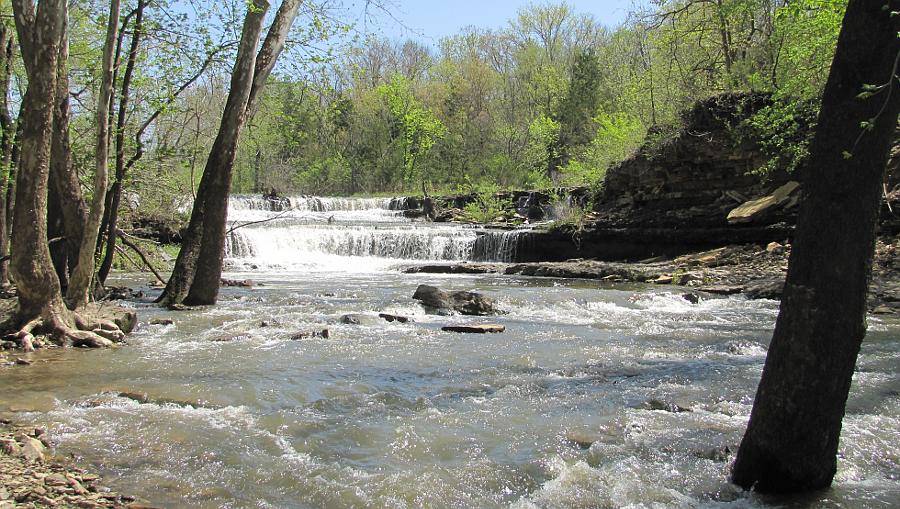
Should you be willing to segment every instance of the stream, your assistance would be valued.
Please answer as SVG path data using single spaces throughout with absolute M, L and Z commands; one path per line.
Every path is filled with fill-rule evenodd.
M 146 297 L 123 304 L 137 309 L 141 323 L 124 347 L 100 351 L 55 350 L 31 354 L 35 364 L 0 370 L 0 410 L 15 413 L 14 420 L 47 428 L 59 452 L 104 476 L 109 487 L 167 507 L 397 507 L 557 508 L 620 507 L 900 507 L 900 319 L 870 316 L 843 427 L 837 476 L 832 490 L 798 498 L 772 498 L 744 492 L 727 482 L 729 467 L 746 425 L 779 305 L 775 301 L 725 297 L 688 302 L 675 287 L 487 275 L 403 274 L 400 268 L 432 260 L 508 259 L 516 233 L 406 220 L 397 200 L 296 197 L 277 202 L 239 195 L 231 199 L 229 217 L 236 227 L 226 245 L 227 279 L 252 279 L 254 287 L 223 287 L 219 305 L 185 312 L 157 309 L 147 274 L 117 274 L 113 284 L 142 288 Z M 495 317 L 429 316 L 410 296 L 423 282 L 448 290 L 474 290 L 495 298 L 503 314 Z M 502 323 L 505 333 L 474 336 L 440 331 L 443 324 Z M 342 324 L 339 317 L 350 312 L 371 316 L 363 325 Z M 407 316 L 411 323 L 383 322 L 377 313 Z M 328 337 L 291 337 L 328 328 Z

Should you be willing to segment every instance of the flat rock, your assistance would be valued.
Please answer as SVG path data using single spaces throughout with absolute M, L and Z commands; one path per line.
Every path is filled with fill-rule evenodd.
M 481 324 L 479 325 L 466 325 L 444 326 L 440 329 L 443 331 L 461 333 L 476 333 L 480 334 L 489 333 L 499 333 L 505 331 L 505 326 L 496 324 Z
M 27 461 L 32 462 L 43 462 L 45 457 L 44 453 L 45 449 L 44 445 L 37 439 L 29 437 L 25 437 L 20 441 L 22 445 L 19 455 Z
M 777 189 L 771 194 L 767 196 L 746 202 L 730 211 L 727 217 L 728 224 L 738 224 L 751 223 L 757 221 L 776 208 L 786 204 L 790 199 L 791 195 L 801 186 L 797 181 L 790 181 Z

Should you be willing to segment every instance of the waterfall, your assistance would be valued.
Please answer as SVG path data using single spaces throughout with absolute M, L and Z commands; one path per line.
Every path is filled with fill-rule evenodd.
M 419 204 L 416 198 L 351 198 L 300 196 L 277 198 L 237 195 L 229 201 L 229 219 L 231 231 L 226 240 L 225 253 L 226 261 L 232 269 L 249 269 L 326 270 L 350 267 L 363 271 L 381 269 L 401 261 L 514 261 L 519 233 L 512 231 L 492 231 L 477 227 L 454 224 L 441 224 L 407 219 L 401 212 Z

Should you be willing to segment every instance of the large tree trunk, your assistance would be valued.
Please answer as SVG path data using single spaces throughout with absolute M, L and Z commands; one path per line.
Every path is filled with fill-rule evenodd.
M 111 0 L 102 64 L 102 80 L 98 100 L 97 123 L 97 142 L 95 156 L 94 194 L 87 222 L 85 226 L 76 266 L 73 272 L 67 294 L 69 305 L 76 309 L 86 306 L 90 299 L 91 282 L 94 275 L 94 256 L 98 241 L 100 224 L 104 213 L 108 182 L 109 121 L 111 96 L 113 85 L 113 58 L 117 37 L 119 22 L 119 0 Z
M 839 435 L 856 359 L 864 336 L 868 281 L 870 276 L 882 182 L 890 141 L 900 110 L 900 90 L 894 77 L 900 48 L 900 19 L 890 13 L 900 10 L 900 1 L 850 0 L 824 96 L 804 183 L 806 198 L 802 204 L 779 316 L 748 426 L 734 465 L 733 481 L 743 487 L 778 492 L 814 490 L 830 486 L 835 472 Z M 872 96 L 860 95 L 864 85 L 884 85 Z
M 68 73 L 67 69 L 68 49 L 67 33 L 68 23 L 65 19 L 57 68 L 57 80 L 56 97 L 53 114 L 53 135 L 50 166 L 51 204 L 55 200 L 62 227 L 61 231 L 51 233 L 51 237 L 62 236 L 65 240 L 52 246 L 51 250 L 63 290 L 68 287 L 68 277 L 75 266 L 87 216 L 87 209 L 73 162 L 69 131 L 70 109 Z
M 125 149 L 125 126 L 130 95 L 130 87 L 143 28 L 143 12 L 147 2 L 143 0 L 139 0 L 135 14 L 135 22 L 122 84 L 116 124 L 115 141 L 115 179 L 109 193 L 107 217 L 104 223 L 107 238 L 104 256 L 98 272 L 97 278 L 100 285 L 104 285 L 112 266 L 117 236 L 117 230 L 118 210 L 121 202 L 122 186 L 126 172 Z
M 6 196 L 11 172 L 12 154 L 16 128 L 9 111 L 8 98 L 12 64 L 14 57 L 14 41 L 11 32 L 5 24 L 0 24 L 0 257 L 5 257 L 8 251 L 7 204 Z M 0 261 L 0 287 L 5 287 L 9 285 L 8 269 L 8 260 Z
M 267 0 L 255 0 L 246 15 L 231 81 L 231 85 L 219 129 L 208 158 L 193 207 L 190 221 L 171 276 L 161 299 L 164 304 L 183 303 L 194 283 L 198 267 L 198 263 L 207 233 L 216 236 L 212 230 L 218 220 L 224 223 L 227 217 L 227 199 L 238 138 L 247 116 L 247 107 L 253 83 L 253 75 L 256 62 L 256 49 L 259 41 L 266 12 L 269 6 Z M 214 257 L 221 261 L 222 253 L 212 253 Z M 210 259 L 204 258 L 204 263 L 213 263 Z M 216 293 L 220 281 L 215 281 Z M 225 202 L 216 204 L 216 200 Z
M 207 164 L 198 194 L 198 200 L 202 199 L 206 201 L 203 220 L 203 236 L 198 256 L 202 263 L 196 264 L 196 271 L 184 302 L 188 304 L 214 304 L 217 299 L 223 265 L 227 220 L 227 207 L 233 172 L 234 156 L 243 123 L 250 117 L 256 109 L 267 80 L 284 46 L 287 36 L 299 9 L 300 0 L 284 0 L 280 6 L 252 68 L 246 71 L 245 78 L 252 76 L 251 85 L 240 123 L 227 131 L 227 139 L 223 140 L 229 157 L 222 165 L 211 166 Z M 213 179 L 213 184 L 203 193 L 203 182 L 211 168 L 216 174 Z M 209 159 L 214 161 L 215 145 Z M 225 126 L 223 116 L 223 121 L 221 133 Z
M 68 310 L 62 298 L 59 281 L 53 269 L 48 246 L 46 218 L 51 147 L 53 110 L 57 87 L 57 63 L 67 9 L 66 0 L 43 0 L 38 4 L 36 16 L 32 0 L 13 0 L 14 17 L 28 80 L 28 87 L 22 102 L 19 168 L 16 175 L 16 205 L 13 211 L 13 233 L 10 269 L 18 288 L 18 318 L 22 328 L 18 335 L 21 345 L 27 349 L 31 347 L 33 337 L 31 332 L 38 329 L 51 334 L 63 342 L 89 346 L 105 346 L 111 344 L 110 338 L 121 339 L 122 333 L 113 324 L 89 323 Z

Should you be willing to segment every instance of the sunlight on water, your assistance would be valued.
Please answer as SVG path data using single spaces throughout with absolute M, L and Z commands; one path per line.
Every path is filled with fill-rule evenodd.
M 146 299 L 125 304 L 138 310 L 142 322 L 125 347 L 106 351 L 60 350 L 33 354 L 34 364 L 0 372 L 0 383 L 17 390 L 2 392 L 0 406 L 21 421 L 47 426 L 62 454 L 70 455 L 106 476 L 114 488 L 168 507 L 512 507 L 517 509 L 611 507 L 890 507 L 900 505 L 900 386 L 896 370 L 900 341 L 896 319 L 872 320 L 848 405 L 835 488 L 804 500 L 767 499 L 742 492 L 727 482 L 728 468 L 747 421 L 777 311 L 777 302 L 711 297 L 694 305 L 666 287 L 486 276 L 407 275 L 393 269 L 409 260 L 464 259 L 469 251 L 452 251 L 475 236 L 474 229 L 416 224 L 395 215 L 387 222 L 368 218 L 304 224 L 295 217 L 238 229 L 241 246 L 229 246 L 230 278 L 255 280 L 254 288 L 223 288 L 219 305 L 185 312 L 164 311 L 151 304 L 156 292 L 145 287 Z M 450 290 L 477 290 L 495 299 L 503 314 L 487 318 L 430 315 L 410 297 L 422 282 Z M 307 213 L 393 214 L 390 199 L 366 201 L 291 198 L 289 207 Z M 445 324 L 505 324 L 504 334 L 458 335 L 439 330 Z M 271 204 L 242 199 L 231 208 L 272 216 Z M 119 275 L 118 284 L 142 287 L 146 275 Z M 378 312 L 410 317 L 407 324 L 380 320 Z M 362 314 L 366 325 L 341 323 L 346 313 Z M 150 324 L 155 317 L 174 320 L 174 324 Z M 309 334 L 328 328 L 328 338 Z

